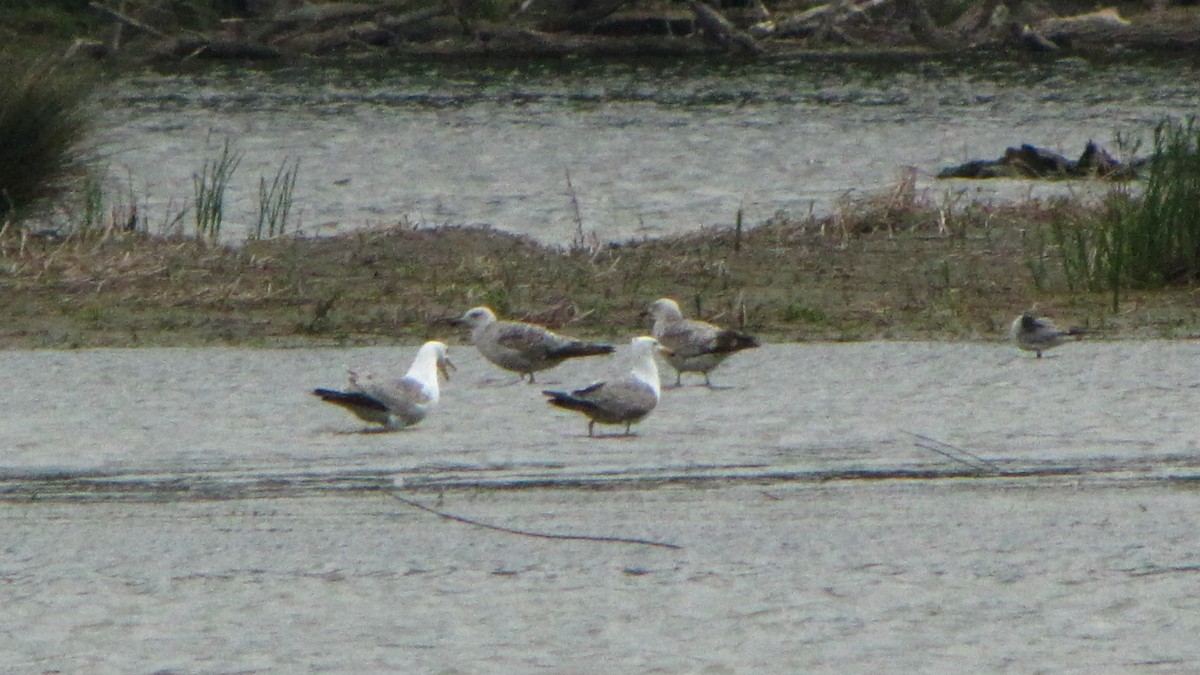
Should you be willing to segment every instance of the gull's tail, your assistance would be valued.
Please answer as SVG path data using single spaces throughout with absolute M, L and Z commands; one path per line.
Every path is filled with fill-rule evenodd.
M 353 410 L 358 409 L 372 410 L 387 413 L 387 406 L 378 400 L 366 394 L 358 392 L 344 392 L 317 388 L 312 393 L 326 402 Z
M 571 393 L 559 391 L 545 390 L 541 393 L 551 398 L 547 401 L 550 405 L 570 410 L 586 413 L 596 410 L 597 406 L 594 402 L 583 399 L 576 396 Z
M 760 341 L 754 336 L 727 329 L 723 329 L 705 346 L 704 351 L 708 353 L 731 353 L 761 346 Z
M 590 343 L 574 340 L 555 348 L 551 352 L 551 356 L 563 359 L 593 356 L 608 354 L 614 352 L 614 347 L 610 345 Z

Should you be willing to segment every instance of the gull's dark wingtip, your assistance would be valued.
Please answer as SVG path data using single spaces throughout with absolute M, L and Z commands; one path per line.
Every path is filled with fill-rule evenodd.
M 385 412 L 389 409 L 384 403 L 366 394 L 358 392 L 345 392 L 319 388 L 312 391 L 314 395 L 320 397 L 323 401 L 337 405 L 346 406 L 353 406 Z

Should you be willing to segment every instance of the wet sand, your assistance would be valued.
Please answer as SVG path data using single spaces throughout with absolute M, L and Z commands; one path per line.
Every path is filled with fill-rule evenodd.
M 1198 520 L 1200 345 L 1188 342 L 1089 342 L 1067 345 L 1040 361 L 997 344 L 886 343 L 774 345 L 736 356 L 713 378 L 729 390 L 672 389 L 633 439 L 587 439 L 584 418 L 547 407 L 537 390 L 493 369 L 466 347 L 451 347 L 459 368 L 435 414 L 411 431 L 366 435 L 358 421 L 306 393 L 314 386 L 341 385 L 346 365 L 381 373 L 406 367 L 414 348 L 347 350 L 114 350 L 0 353 L 8 387 L 0 393 L 0 472 L 0 662 L 15 672 L 530 672 L 1034 672 L 1194 672 L 1200 665 Z M 392 492 L 454 514 L 537 532 L 644 538 L 681 548 L 530 538 L 444 520 L 392 499 Z M 580 385 L 618 368 L 619 358 L 574 362 L 542 376 L 548 386 Z

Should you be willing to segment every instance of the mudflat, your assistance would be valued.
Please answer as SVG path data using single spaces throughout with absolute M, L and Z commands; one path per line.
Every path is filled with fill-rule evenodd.
M 1193 420 L 1200 388 L 1199 344 L 1180 341 L 1092 341 L 1065 345 L 1039 361 L 1000 343 L 773 344 L 737 355 L 713 374 L 720 391 L 692 385 L 670 390 L 633 438 L 587 439 L 584 418 L 548 407 L 539 390 L 491 367 L 466 346 L 451 346 L 459 370 L 445 387 L 441 407 L 411 431 L 363 434 L 361 422 L 309 395 L 310 388 L 343 384 L 346 366 L 383 375 L 408 366 L 414 346 L 341 350 L 164 349 L 3 352 L 0 497 L 1 661 L 18 672 L 261 672 L 302 669 L 341 672 L 796 672 L 1056 670 L 1186 672 L 1200 664 L 1196 492 L 1200 430 Z M 538 379 L 548 387 L 580 385 L 623 369 L 620 354 L 566 364 Z M 675 546 L 522 536 L 448 520 L 398 501 L 395 496 L 486 523 L 536 533 L 637 539 Z

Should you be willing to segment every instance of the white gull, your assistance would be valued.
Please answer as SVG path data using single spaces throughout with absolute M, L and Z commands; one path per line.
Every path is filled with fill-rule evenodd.
M 420 422 L 439 401 L 438 374 L 449 380 L 448 370 L 454 367 L 447 355 L 447 345 L 436 341 L 428 341 L 420 348 L 405 377 L 388 381 L 377 382 L 368 376 L 361 379 L 351 370 L 348 391 L 341 391 L 318 388 L 312 392 L 324 401 L 345 408 L 362 420 L 391 429 L 403 428 Z
M 547 390 L 542 392 L 549 397 L 548 404 L 581 413 L 589 417 L 588 436 L 594 436 L 594 424 L 625 424 L 625 436 L 631 435 L 631 425 L 642 420 L 655 409 L 661 394 L 659 374 L 653 355 L 656 350 L 664 350 L 659 342 L 651 336 L 635 337 L 631 342 L 632 367 L 628 374 L 618 379 L 593 383 L 586 387 L 569 392 Z

